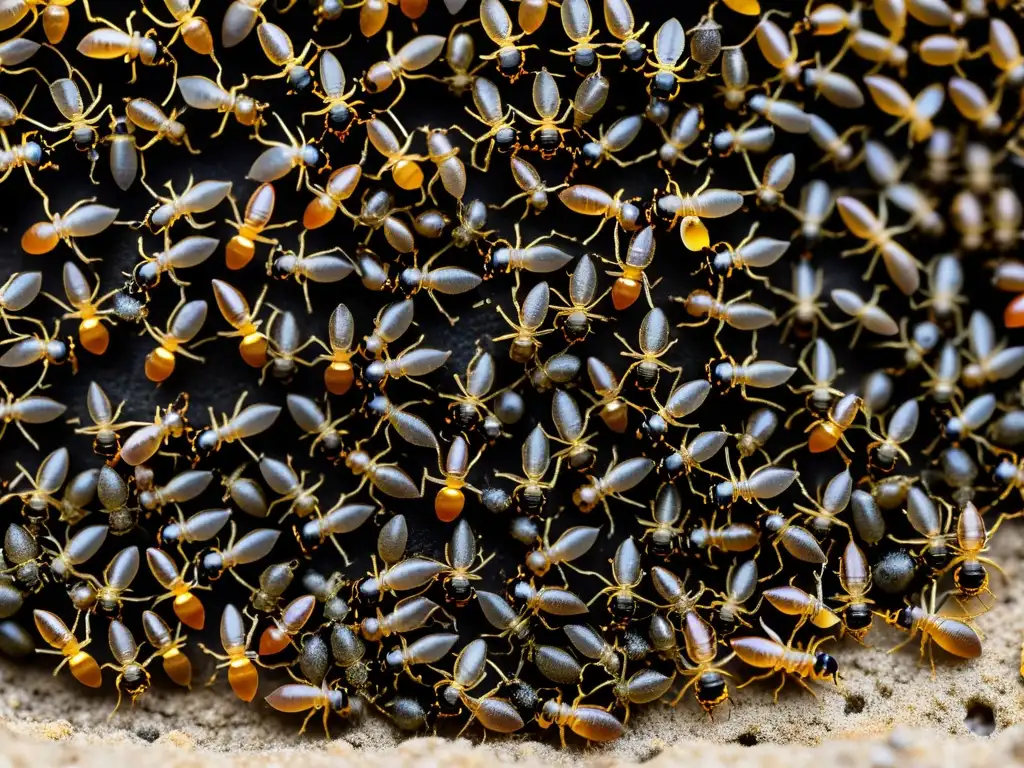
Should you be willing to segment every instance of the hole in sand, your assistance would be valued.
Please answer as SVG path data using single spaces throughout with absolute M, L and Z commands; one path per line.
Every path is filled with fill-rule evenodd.
M 844 708 L 844 714 L 859 714 L 865 709 L 865 699 L 860 694 L 852 694 L 846 698 L 846 702 Z
M 758 736 L 753 732 L 749 731 L 742 734 L 735 741 L 742 746 L 751 747 L 758 743 Z
M 977 700 L 971 700 L 967 705 L 965 724 L 969 731 L 980 736 L 989 736 L 994 732 L 996 727 L 993 707 L 985 702 Z
M 638 764 L 646 763 L 660 755 L 663 751 L 663 748 L 659 747 L 654 747 L 643 755 L 637 760 Z

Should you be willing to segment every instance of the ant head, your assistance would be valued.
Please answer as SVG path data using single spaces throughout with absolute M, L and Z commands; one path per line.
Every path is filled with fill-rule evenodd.
M 838 672 L 839 668 L 838 663 L 835 658 L 824 652 L 819 652 L 815 654 L 814 670 L 820 677 L 831 677 L 838 685 Z
M 872 613 L 867 605 L 863 603 L 854 603 L 849 606 L 845 613 L 845 621 L 847 629 L 853 632 L 860 632 L 868 629 L 872 622 Z
M 521 51 L 517 48 L 509 46 L 503 49 L 498 52 L 497 59 L 498 68 L 502 75 L 508 78 L 513 78 L 517 77 L 521 70 L 523 65 L 523 57 Z
M 636 39 L 626 40 L 621 49 L 620 55 L 624 60 L 630 64 L 637 65 L 643 62 L 646 51 L 644 46 Z

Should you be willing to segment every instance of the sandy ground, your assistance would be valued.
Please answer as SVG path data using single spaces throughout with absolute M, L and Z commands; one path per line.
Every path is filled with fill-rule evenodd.
M 68 748 L 87 763 L 94 744 L 115 745 L 126 761 L 149 741 L 170 750 L 167 765 L 204 763 L 234 765 L 257 758 L 261 767 L 293 759 L 297 754 L 310 765 L 337 763 L 339 757 L 377 753 L 388 765 L 407 757 L 417 763 L 467 764 L 476 758 L 563 763 L 583 757 L 602 763 L 638 760 L 657 764 L 675 757 L 714 756 L 722 766 L 753 757 L 769 765 L 781 753 L 792 766 L 816 753 L 801 748 L 821 745 L 830 754 L 847 756 L 831 765 L 882 765 L 889 741 L 916 743 L 929 759 L 912 765 L 975 765 L 978 755 L 1002 756 L 996 765 L 1009 765 L 1009 754 L 1024 762 L 1024 728 L 1010 729 L 1024 720 L 1024 690 L 1019 673 L 1024 581 L 1019 554 L 1024 546 L 1024 529 L 1007 526 L 993 544 L 992 557 L 1006 565 L 1007 585 L 996 576 L 993 586 L 1000 598 L 995 607 L 976 622 L 985 633 L 983 658 L 969 664 L 937 652 L 938 676 L 918 663 L 916 643 L 895 654 L 886 653 L 902 636 L 886 626 L 869 634 L 867 648 L 845 639 L 836 649 L 844 679 L 840 690 L 821 685 L 817 698 L 790 684 L 773 705 L 770 684 L 760 684 L 733 694 L 734 705 L 713 721 L 702 716 L 692 700 L 674 710 L 666 706 L 648 708 L 632 717 L 625 738 L 604 748 L 560 750 L 555 731 L 538 742 L 528 737 L 490 738 L 481 746 L 435 739 L 407 739 L 383 720 L 373 718 L 347 730 L 336 724 L 332 744 L 320 734 L 297 735 L 299 720 L 274 714 L 259 698 L 249 707 L 234 698 L 224 681 L 209 689 L 199 685 L 190 694 L 158 684 L 132 708 L 127 706 L 108 720 L 114 701 L 112 691 L 88 692 L 66 673 L 54 678 L 41 665 L 0 664 L 0 726 L 20 735 L 0 739 L 0 753 L 17 762 L 38 749 L 65 765 L 72 760 Z M 275 681 L 266 680 L 262 692 L 271 690 Z M 961 755 L 954 764 L 941 756 Z M 769 745 L 792 745 L 781 750 Z

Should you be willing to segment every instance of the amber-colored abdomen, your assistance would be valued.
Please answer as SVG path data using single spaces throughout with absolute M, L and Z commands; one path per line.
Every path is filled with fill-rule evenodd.
M 1007 328 L 1017 328 L 1024 327 L 1024 294 L 1020 294 L 1011 301 L 1007 306 L 1004 312 L 1004 323 Z
M 344 395 L 349 391 L 354 381 L 354 372 L 351 364 L 347 362 L 336 362 L 329 365 L 324 372 L 324 381 L 327 391 L 335 395 Z
M 51 222 L 40 222 L 31 226 L 24 234 L 21 239 L 21 244 L 24 251 L 32 255 L 41 255 L 52 251 L 59 242 L 59 237 Z
M 194 595 L 190 593 L 185 593 L 175 597 L 173 604 L 173 609 L 176 615 L 182 623 L 191 628 L 197 630 L 203 630 L 205 623 L 205 609 L 200 600 Z
M 688 250 L 696 252 L 701 250 L 710 246 L 710 237 L 706 226 L 699 218 L 692 216 L 686 216 L 681 223 L 681 233 L 683 244 Z
M 248 238 L 237 235 L 230 239 L 226 247 L 226 264 L 229 269 L 234 270 L 239 270 L 245 267 L 251 260 L 255 253 L 255 244 Z
M 254 332 L 245 336 L 239 345 L 239 351 L 243 360 L 252 367 L 259 368 L 266 364 L 268 343 L 267 339 L 262 333 Z
M 419 165 L 415 162 L 407 160 L 403 160 L 396 164 L 392 171 L 392 175 L 395 182 L 401 189 L 408 191 L 416 190 L 420 188 L 424 181 L 424 174 Z
M 614 284 L 611 294 L 613 305 L 616 310 L 623 310 L 631 306 L 638 298 L 642 289 L 642 285 L 639 281 L 623 277 L 619 277 Z
M 628 426 L 628 408 L 623 404 L 619 402 L 607 404 L 601 411 L 600 415 L 607 427 L 618 434 L 623 434 Z
M 270 626 L 265 629 L 260 638 L 258 651 L 261 656 L 270 656 L 284 651 L 289 646 L 289 636 L 277 626 Z
M 99 666 L 93 657 L 84 651 L 80 651 L 69 660 L 69 666 L 74 677 L 85 686 L 92 688 L 98 688 L 102 686 L 102 674 Z
M 183 687 L 190 687 L 192 676 L 192 667 L 189 658 L 182 653 L 177 649 L 173 649 L 163 656 L 163 666 L 164 670 L 170 679 L 177 684 Z
M 173 355 L 162 347 L 158 347 L 150 352 L 146 357 L 144 367 L 145 373 L 148 379 L 154 382 L 160 382 L 164 381 L 173 373 L 175 366 L 175 359 Z
M 443 522 L 451 522 L 458 518 L 463 510 L 465 503 L 465 497 L 462 491 L 452 488 L 445 487 L 438 492 L 435 498 L 435 512 L 439 520 Z
M 60 43 L 63 39 L 68 27 L 70 15 L 68 9 L 65 7 L 53 5 L 48 5 L 42 12 L 42 21 L 43 29 L 48 41 L 53 45 Z
M 258 691 L 258 671 L 248 658 L 233 660 L 229 665 L 228 676 L 229 682 L 236 696 L 242 700 L 248 702 L 252 701 Z
M 101 355 L 105 353 L 109 345 L 110 336 L 108 330 L 99 318 L 92 317 L 82 321 L 79 326 L 79 339 L 83 347 L 92 354 Z
M 325 196 L 318 196 L 309 203 L 304 211 L 302 223 L 304 228 L 308 230 L 316 229 L 326 225 L 334 218 L 337 209 L 331 200 Z
M 420 18 L 426 11 L 428 4 L 428 0 L 400 0 L 400 7 L 403 13 L 407 18 L 415 20 Z
M 808 448 L 811 453 L 823 453 L 835 448 L 839 440 L 839 436 L 835 434 L 833 425 L 829 424 L 820 424 L 815 427 L 810 436 L 808 442 Z

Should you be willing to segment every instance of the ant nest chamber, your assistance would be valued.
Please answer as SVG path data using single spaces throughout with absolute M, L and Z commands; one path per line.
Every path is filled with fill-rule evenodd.
M 1024 272 L 1022 8 L 999 0 L 877 0 L 874 4 L 706 0 L 685 7 L 639 0 L 289 0 L 131 0 L 0 0 L 0 307 L 0 762 L 142 762 L 174 765 L 501 762 L 897 766 L 1021 765 L 1024 466 Z

